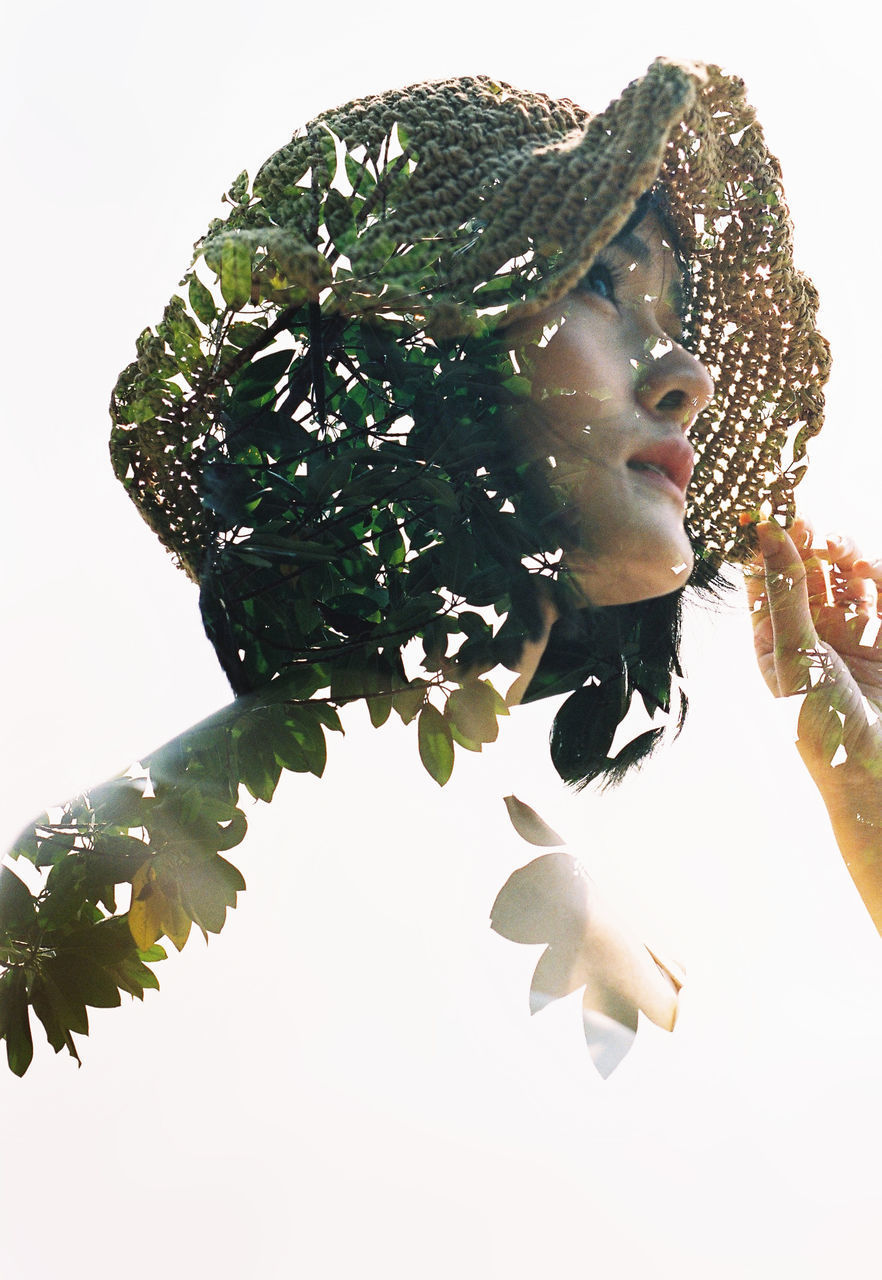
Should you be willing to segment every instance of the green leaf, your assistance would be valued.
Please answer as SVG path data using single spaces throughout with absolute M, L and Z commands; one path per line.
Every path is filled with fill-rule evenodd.
M 419 714 L 418 725 L 418 743 L 420 757 L 425 768 L 437 783 L 443 787 L 452 773 L 454 759 L 454 749 L 450 727 L 439 710 L 430 703 L 426 703 Z
M 344 196 L 337 190 L 333 188 L 327 192 L 324 207 L 325 224 L 331 239 L 339 250 L 345 252 L 356 237 L 356 231 L 353 204 L 351 199 Z
M 116 984 L 106 970 L 87 955 L 70 952 L 51 963 L 51 976 L 69 1002 L 96 1007 L 118 1007 L 122 1001 Z
M 240 779 L 254 798 L 263 800 L 268 803 L 272 798 L 280 776 L 280 765 L 276 758 L 272 742 L 267 739 L 265 722 L 247 725 L 238 740 L 238 754 Z
M 455 744 L 460 746 L 472 752 L 481 753 L 483 749 L 483 743 L 478 740 L 467 738 L 457 726 L 455 722 L 448 718 L 452 738 Z
M 137 952 L 138 958 L 145 963 L 155 963 L 167 958 L 167 953 L 164 947 L 158 944 L 155 944 L 150 947 Z
M 798 739 L 811 745 L 820 755 L 824 764 L 829 765 L 843 741 L 843 721 L 841 715 L 836 712 L 831 705 L 830 693 L 824 686 L 820 685 L 806 693 L 800 710 L 798 720 Z
M 387 564 L 393 567 L 397 567 L 404 564 L 406 556 L 406 548 L 398 528 L 393 528 L 377 536 L 379 537 L 375 540 L 375 545 L 378 556 Z
M 264 534 L 251 537 L 236 547 L 237 555 L 245 559 L 250 552 L 264 558 L 269 564 L 280 561 L 305 562 L 332 562 L 337 556 L 335 549 L 314 541 L 307 541 Z
M 223 239 L 221 250 L 220 270 L 221 292 L 228 306 L 234 310 L 239 310 L 251 300 L 251 252 L 249 244 L 232 234 Z
M 147 780 L 122 777 L 91 789 L 87 794 L 88 805 L 94 813 L 96 822 L 113 826 L 129 827 L 143 825 L 143 797 Z
M 82 1034 L 88 1034 L 88 1022 L 84 1006 L 71 1006 L 49 976 L 45 974 L 35 979 L 31 994 L 31 1004 L 44 1029 L 48 1041 L 56 1053 L 66 1047 L 73 1058 L 80 1060 L 70 1032 L 75 1030 Z
M 227 194 L 231 202 L 235 204 L 240 204 L 244 202 L 248 194 L 249 176 L 247 171 L 243 170 L 237 176 L 230 188 Z
M 118 917 L 78 927 L 65 935 L 62 941 L 57 944 L 57 961 L 64 966 L 67 954 L 83 955 L 104 966 L 118 962 L 134 952 L 134 944 L 125 918 Z
M 0 1029 L 4 1027 L 7 1044 L 7 1058 L 10 1069 L 20 1078 L 25 1074 L 33 1058 L 33 1043 L 29 1020 L 25 972 L 18 970 L 0 978 Z
M 263 356 L 249 363 L 233 383 L 233 404 L 258 403 L 274 391 L 276 385 L 291 363 L 292 352 L 286 349 Z
M 46 882 L 46 897 L 41 907 L 40 917 L 43 924 L 55 927 L 76 919 L 88 896 L 88 868 L 82 854 L 73 853 L 52 867 Z
M 364 164 L 358 161 L 347 152 L 344 158 L 346 173 L 353 188 L 353 192 L 365 196 L 369 194 L 376 184 L 374 177 L 367 169 Z
M 266 323 L 262 319 L 249 322 L 235 322 L 225 332 L 226 341 L 234 347 L 241 349 L 258 340 L 263 336 L 266 328 Z
M 373 697 L 368 697 L 366 701 L 372 725 L 377 729 L 387 722 L 392 710 L 392 700 L 388 693 Z
M 135 955 L 131 955 L 112 967 L 111 973 L 119 988 L 136 998 L 143 1000 L 144 989 L 154 989 L 158 990 L 160 985 L 157 977 L 148 966 Z
M 223 819 L 218 823 L 218 829 L 213 839 L 213 845 L 217 851 L 226 851 L 241 843 L 247 831 L 247 820 L 244 813 L 237 808 L 229 820 Z
M 127 918 L 128 928 L 139 951 L 147 950 L 164 933 L 179 951 L 183 949 L 190 932 L 191 920 L 180 904 L 180 891 L 176 876 L 178 860 L 161 854 L 148 860 L 133 878 L 131 903 Z
M 223 859 L 217 856 L 208 860 L 194 859 L 188 860 L 186 871 L 179 877 L 182 904 L 195 923 L 205 931 L 219 934 L 225 922 L 227 907 L 236 907 L 237 892 L 245 890 L 245 882 L 238 870 Z
M 199 320 L 206 325 L 212 325 L 216 318 L 217 311 L 211 291 L 194 274 L 189 279 L 188 297 L 191 308 Z
M 273 748 L 276 759 L 282 767 L 295 772 L 311 772 L 318 777 L 322 777 L 327 759 L 327 748 L 317 704 L 284 707 L 284 717 L 273 737 Z
M 37 833 L 37 828 L 46 826 L 49 821 L 48 814 L 42 813 L 35 822 L 28 826 L 18 835 L 9 851 L 10 857 L 15 858 L 23 856 L 30 861 L 35 863 L 39 855 L 40 843 Z
M 395 692 L 392 699 L 393 705 L 404 724 L 409 724 L 417 715 L 425 702 L 427 686 L 426 681 L 418 680 L 413 682 L 406 688 Z
M 94 839 L 92 851 L 84 855 L 87 877 L 88 887 L 130 881 L 134 873 L 151 852 L 143 840 L 126 835 L 99 834 Z
M 325 703 L 316 702 L 310 706 L 311 713 L 326 727 L 334 731 L 344 733 L 343 727 L 336 709 Z
M 445 714 L 467 741 L 478 743 L 489 743 L 495 741 L 498 735 L 497 715 L 508 713 L 502 698 L 487 681 L 474 680 L 453 691 L 445 708 Z
M 41 839 L 38 853 L 34 861 L 38 867 L 54 866 L 65 859 L 73 850 L 75 846 L 76 828 L 66 832 L 54 832 L 51 836 Z
M 34 899 L 25 885 L 11 869 L 4 866 L 0 871 L 0 933 L 25 927 L 34 922 L 36 909 Z

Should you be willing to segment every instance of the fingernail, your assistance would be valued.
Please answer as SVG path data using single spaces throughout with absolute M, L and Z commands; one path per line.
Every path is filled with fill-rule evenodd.
M 785 539 L 785 532 L 772 517 L 760 523 L 756 527 L 761 549 L 764 553 L 779 548 Z
M 812 531 L 806 520 L 802 516 L 797 516 L 794 520 L 790 528 L 790 536 L 798 546 L 805 547 L 810 544 L 812 537 Z

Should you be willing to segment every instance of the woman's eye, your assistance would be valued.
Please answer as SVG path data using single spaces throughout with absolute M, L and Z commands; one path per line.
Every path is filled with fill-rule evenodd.
M 578 287 L 579 291 L 592 293 L 601 298 L 615 304 L 617 300 L 616 295 L 616 284 L 612 270 L 602 263 L 595 263 L 581 280 Z

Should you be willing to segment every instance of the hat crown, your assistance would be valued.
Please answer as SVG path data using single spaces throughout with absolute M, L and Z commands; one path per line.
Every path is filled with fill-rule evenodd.
M 691 433 L 699 454 L 687 524 L 713 560 L 749 556 L 751 529 L 738 524 L 739 512 L 765 504 L 787 519 L 808 439 L 820 428 L 830 352 L 815 327 L 816 291 L 793 265 L 790 225 L 776 160 L 769 155 L 741 82 L 715 68 L 658 61 L 601 114 L 592 117 L 582 107 L 480 76 L 420 84 L 347 103 L 317 118 L 263 164 L 250 191 L 244 174 L 229 192 L 234 207 L 227 221 L 214 223 L 199 248 L 217 277 L 221 296 L 196 271 L 188 279 L 188 302 L 174 298 L 161 324 L 141 335 L 138 359 L 122 373 L 112 401 L 114 466 L 142 513 L 192 576 L 197 577 L 211 533 L 202 502 L 203 444 L 220 430 L 213 410 L 219 390 L 290 331 L 286 317 L 298 305 L 319 307 L 323 316 L 407 316 L 413 327 L 446 338 L 484 332 L 504 318 L 543 307 L 568 291 L 629 218 L 640 196 L 657 181 L 663 185 L 693 289 L 686 341 L 714 375 L 718 396 Z M 303 349 L 304 370 L 322 354 Z

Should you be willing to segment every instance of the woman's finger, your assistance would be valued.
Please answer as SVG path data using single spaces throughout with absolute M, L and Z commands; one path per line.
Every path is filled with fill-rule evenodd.
M 779 695 L 788 696 L 805 688 L 809 682 L 811 666 L 817 661 L 819 641 L 813 624 L 806 581 L 807 571 L 799 551 L 786 531 L 772 521 L 757 524 L 757 533 L 765 568 L 765 589 L 773 635 L 775 670 Z
M 840 534 L 832 534 L 827 536 L 826 541 L 828 547 L 836 560 L 846 572 L 850 571 L 857 560 L 862 559 L 862 553 L 851 536 Z
M 812 526 L 802 516 L 797 516 L 787 531 L 791 540 L 798 551 L 806 567 L 807 575 L 806 581 L 809 599 L 813 606 L 826 599 L 826 581 L 822 561 L 813 545 L 814 533 Z
M 810 523 L 802 516 L 797 516 L 794 520 L 788 532 L 795 546 L 801 551 L 805 548 L 811 546 L 814 538 L 814 530 Z
M 854 607 L 855 612 L 866 618 L 875 617 L 878 605 L 878 591 L 876 581 L 872 574 L 864 572 L 867 563 L 851 538 L 828 537 L 827 544 L 833 570 L 832 580 L 834 603 Z
M 875 582 L 877 586 L 882 586 L 882 558 L 872 560 L 865 557 L 859 557 L 854 564 L 854 571 L 864 577 L 870 578 Z

